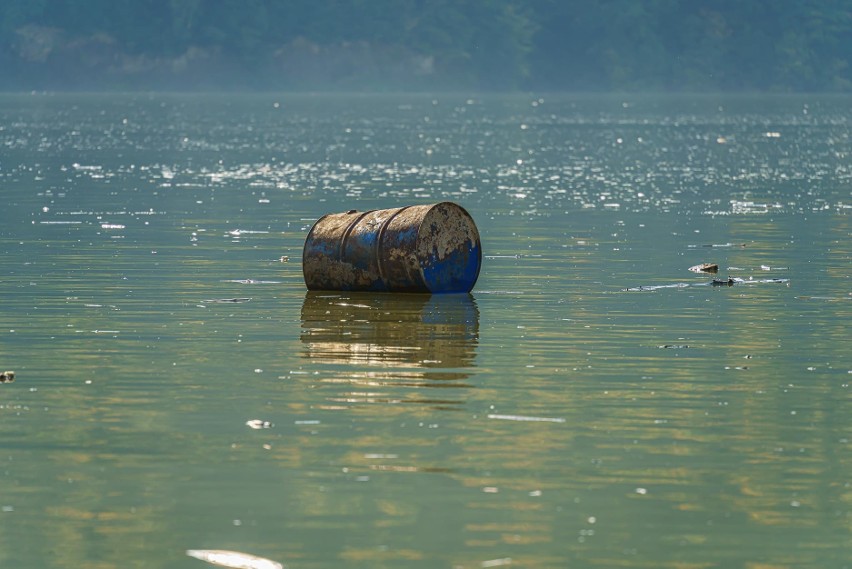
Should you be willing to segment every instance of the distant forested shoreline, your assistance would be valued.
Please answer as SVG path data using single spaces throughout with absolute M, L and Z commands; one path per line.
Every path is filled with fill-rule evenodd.
M 327 90 L 380 91 L 492 90 L 589 91 L 696 91 L 851 92 L 852 84 L 852 2 L 841 0 L 782 2 L 773 0 L 86 0 L 3 0 L 0 4 L 0 90 Z

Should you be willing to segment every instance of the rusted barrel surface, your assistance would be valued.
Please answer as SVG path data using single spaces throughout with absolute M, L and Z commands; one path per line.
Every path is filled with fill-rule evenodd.
M 461 207 L 449 201 L 433 204 L 360 212 L 354 210 L 323 216 L 312 227 L 306 239 L 303 252 L 303 272 L 308 290 L 341 290 L 444 293 L 469 292 L 477 280 L 481 263 L 481 248 L 479 234 L 471 216 Z

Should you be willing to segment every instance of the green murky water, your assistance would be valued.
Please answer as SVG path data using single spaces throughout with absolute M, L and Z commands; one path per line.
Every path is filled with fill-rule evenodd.
M 615 97 L 0 95 L 0 253 L 0 369 L 16 371 L 16 382 L 0 384 L 0 567 L 78 569 L 203 567 L 186 549 L 228 549 L 269 557 L 293 569 L 339 567 L 843 568 L 852 566 L 852 263 L 852 100 L 826 97 Z M 479 226 L 485 254 L 480 279 L 471 295 L 418 296 L 306 293 L 301 275 L 301 249 L 308 228 L 322 213 L 443 201 L 454 200 L 470 211 Z M 690 265 L 718 263 L 718 275 L 690 273 Z M 708 285 L 728 276 L 744 280 L 731 286 Z

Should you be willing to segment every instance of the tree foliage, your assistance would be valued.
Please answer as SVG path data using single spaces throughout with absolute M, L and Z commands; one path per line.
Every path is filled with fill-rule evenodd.
M 852 5 L 846 0 L 814 0 L 782 3 L 775 0 L 396 0 L 5 0 L 0 5 L 0 88 L 125 87 L 226 88 L 489 89 L 594 90 L 703 90 L 852 91 Z

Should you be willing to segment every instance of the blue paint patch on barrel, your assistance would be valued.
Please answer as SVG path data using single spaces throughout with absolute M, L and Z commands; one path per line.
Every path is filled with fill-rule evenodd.
M 461 207 L 451 202 L 363 212 L 352 211 L 324 216 L 313 225 L 306 239 L 303 254 L 303 272 L 308 290 L 371 291 L 447 293 L 470 292 L 478 278 L 482 255 L 479 235 L 471 216 Z
M 456 250 L 446 256 L 444 260 L 440 262 L 435 255 L 423 269 L 423 275 L 426 286 L 430 291 L 459 292 L 468 292 L 476 281 L 480 270 L 481 256 L 480 246 L 477 244 L 466 250 Z

